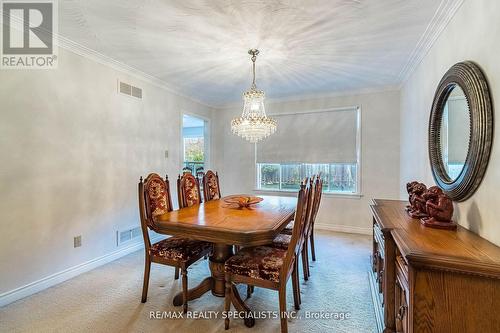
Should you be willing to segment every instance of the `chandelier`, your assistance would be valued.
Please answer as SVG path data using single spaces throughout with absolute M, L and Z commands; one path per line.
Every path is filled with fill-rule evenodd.
M 232 132 L 244 138 L 252 143 L 255 143 L 275 133 L 277 126 L 277 121 L 266 116 L 264 104 L 265 94 L 262 90 L 257 90 L 255 82 L 255 62 L 260 50 L 252 49 L 247 52 L 252 56 L 251 58 L 253 65 L 253 81 L 250 89 L 243 94 L 244 105 L 241 117 L 234 118 L 231 122 L 231 128 Z

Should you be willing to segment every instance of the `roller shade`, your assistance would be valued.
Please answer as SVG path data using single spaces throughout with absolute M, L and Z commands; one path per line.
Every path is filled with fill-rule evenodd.
M 306 112 L 302 113 L 279 115 L 272 115 L 278 122 L 277 132 L 257 145 L 256 159 L 258 163 L 291 163 L 295 162 L 308 163 L 357 163 L 357 152 L 356 148 L 358 108 L 352 108 L 339 110 Z

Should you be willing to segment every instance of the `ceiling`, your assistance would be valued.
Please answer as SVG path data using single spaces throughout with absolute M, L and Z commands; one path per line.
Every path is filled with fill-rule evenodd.
M 72 41 L 157 78 L 180 93 L 190 96 L 207 104 L 217 106 L 239 101 L 242 93 L 251 84 L 251 62 L 246 50 L 258 47 L 261 52 L 257 60 L 257 86 L 265 91 L 268 98 L 285 98 L 293 96 L 379 88 L 400 84 L 411 63 L 424 51 L 423 42 L 448 4 L 456 0 L 325 0 L 321 1 L 303 0 L 248 0 L 244 1 L 216 0 L 148 0 L 142 1 L 120 0 L 60 0 L 59 5 L 59 33 Z

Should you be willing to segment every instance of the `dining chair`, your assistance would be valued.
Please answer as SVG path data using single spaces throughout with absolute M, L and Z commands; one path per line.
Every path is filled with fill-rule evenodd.
M 204 196 L 204 201 L 206 202 L 212 200 L 220 199 L 222 197 L 220 189 L 218 173 L 214 173 L 212 170 L 208 170 L 204 175 L 202 179 L 203 188 Z
M 210 254 L 212 250 L 212 244 L 210 243 L 177 236 L 167 238 L 151 245 L 149 234 L 149 230 L 155 231 L 155 218 L 168 212 L 172 211 L 172 204 L 168 176 L 164 181 L 158 174 L 152 173 L 143 181 L 142 176 L 138 185 L 139 203 L 139 210 L 142 230 L 145 247 L 145 266 L 142 297 L 141 302 L 145 303 L 147 299 L 151 262 L 175 267 L 176 271 L 176 280 L 178 277 L 178 271 L 181 270 L 182 274 L 183 302 L 183 312 L 187 313 L 187 298 L 188 286 L 187 269 L 189 266 L 203 257 Z
M 201 204 L 201 195 L 199 183 L 198 179 L 190 173 L 184 173 L 183 176 L 179 175 L 177 181 L 177 188 L 178 196 L 179 208 L 183 208 L 190 207 L 197 204 Z
M 322 191 L 323 183 L 323 179 L 322 179 L 320 174 L 319 173 L 316 179 L 315 194 L 317 198 L 313 207 L 311 222 L 308 234 L 309 242 L 310 240 L 311 249 L 312 261 L 316 261 L 315 249 L 314 234 L 314 226 L 317 214 L 318 213 L 322 197 L 323 192 Z
M 312 192 L 308 182 L 304 182 L 301 186 L 298 196 L 297 205 L 295 215 L 295 223 L 290 243 L 287 249 L 271 246 L 263 246 L 247 247 L 243 248 L 237 253 L 226 261 L 225 266 L 226 293 L 225 296 L 225 313 L 227 314 L 230 310 L 231 300 L 235 297 L 232 291 L 236 284 L 240 283 L 274 290 L 278 291 L 280 312 L 281 328 L 282 333 L 287 333 L 287 321 L 285 313 L 287 308 L 286 303 L 286 286 L 290 277 L 292 277 L 294 304 L 296 309 L 300 308 L 298 289 L 298 280 L 297 259 L 300 249 L 300 245 L 303 241 L 305 224 L 311 203 L 310 199 Z M 225 330 L 229 329 L 229 325 L 230 321 L 229 316 L 225 315 Z
M 197 167 L 195 171 L 195 174 L 197 178 L 203 178 L 204 174 L 204 167 L 202 166 L 198 167 Z
M 312 260 L 316 261 L 315 249 L 314 234 L 314 225 L 316 218 L 317 212 L 318 214 L 322 196 L 322 192 L 323 180 L 320 173 L 315 178 L 315 198 L 317 198 L 313 207 L 312 220 L 308 232 L 307 239 L 310 241 Z M 284 234 L 291 235 L 293 228 L 293 221 L 288 226 L 283 229 L 281 233 Z M 308 252 L 307 257 L 308 259 Z
M 314 179 L 317 177 L 313 176 L 309 181 L 309 185 L 312 193 L 312 196 L 310 206 L 310 211 L 308 212 L 307 219 L 305 223 L 304 232 L 304 237 L 300 246 L 299 252 L 302 258 L 303 272 L 304 280 L 308 280 L 310 273 L 308 258 L 308 249 L 307 245 L 308 239 L 308 233 L 312 222 L 313 212 L 315 201 L 319 199 L 316 192 L 317 184 Z M 272 245 L 280 248 L 287 249 L 291 241 L 292 235 L 284 233 L 280 233 L 274 238 Z

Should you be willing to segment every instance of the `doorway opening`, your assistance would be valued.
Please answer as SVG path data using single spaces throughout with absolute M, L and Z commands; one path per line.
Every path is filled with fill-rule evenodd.
M 209 148 L 209 144 L 208 121 L 202 118 L 185 114 L 183 116 L 182 135 L 183 157 L 183 172 L 189 172 L 196 176 L 204 172 L 208 166 Z

